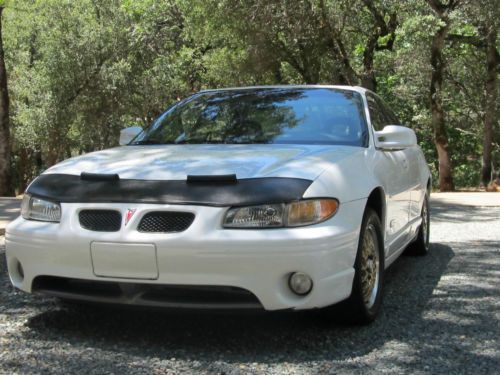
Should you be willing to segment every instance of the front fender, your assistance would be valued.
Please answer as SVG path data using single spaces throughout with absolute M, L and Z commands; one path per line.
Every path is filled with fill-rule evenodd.
M 336 163 L 326 164 L 323 173 L 318 176 L 304 193 L 304 198 L 323 197 L 332 197 L 337 199 L 342 203 L 367 198 L 373 189 L 381 185 L 373 172 L 374 168 L 370 164 L 371 156 L 370 158 L 371 151 L 367 149 L 362 152 L 356 153 Z

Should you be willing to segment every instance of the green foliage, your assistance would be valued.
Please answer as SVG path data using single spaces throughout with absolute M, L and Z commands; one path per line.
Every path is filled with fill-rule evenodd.
M 342 0 L 165 0 L 112 0 L 106 1 L 20 0 L 7 3 L 4 15 L 4 43 L 10 89 L 13 161 L 17 186 L 21 188 L 42 169 L 70 156 L 116 145 L 120 129 L 133 124 L 147 125 L 170 104 L 183 97 L 204 88 L 264 84 L 338 83 L 360 84 L 369 71 L 365 60 L 371 36 L 375 35 L 373 70 L 379 94 L 391 104 L 404 124 L 411 126 L 416 131 L 433 173 L 438 171 L 429 111 L 430 44 L 433 33 L 442 25 L 425 2 Z M 485 72 L 484 53 L 473 45 L 448 41 L 445 50 L 446 66 L 444 101 L 457 186 L 473 186 L 479 183 L 485 103 L 484 80 Z M 475 37 L 480 35 L 480 25 L 498 14 L 487 0 L 466 3 L 451 14 L 452 33 Z M 398 23 L 394 41 L 391 33 L 378 37 L 381 27 L 375 13 L 386 23 L 396 14 Z M 494 161 L 498 167 L 498 127 L 495 133 Z

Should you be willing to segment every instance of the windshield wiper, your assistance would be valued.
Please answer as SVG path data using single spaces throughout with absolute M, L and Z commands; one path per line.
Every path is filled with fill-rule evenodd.
M 189 144 L 254 144 L 271 143 L 267 140 L 252 140 L 248 141 L 226 140 L 216 140 L 194 139 L 184 139 L 176 141 L 169 141 L 163 142 L 156 140 L 144 140 L 136 141 L 129 144 L 132 145 L 163 145 L 172 144 L 176 145 Z
M 136 141 L 129 144 L 132 145 L 155 145 L 164 144 L 166 143 L 155 140 L 139 140 L 141 141 Z
M 180 140 L 173 143 L 176 144 L 223 144 L 226 142 L 222 141 L 209 140 L 197 139 L 182 139 L 184 140 Z

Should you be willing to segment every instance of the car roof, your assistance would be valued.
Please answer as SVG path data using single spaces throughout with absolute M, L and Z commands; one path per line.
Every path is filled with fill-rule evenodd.
M 337 89 L 353 91 L 363 94 L 370 90 L 359 86 L 335 85 L 260 85 L 258 86 L 251 86 L 233 87 L 213 89 L 207 89 L 198 91 L 201 93 L 208 92 L 221 91 L 236 90 L 234 91 L 241 90 L 264 89 L 273 89 L 282 88 L 295 89 L 300 88 L 304 89 L 313 88 L 322 88 Z

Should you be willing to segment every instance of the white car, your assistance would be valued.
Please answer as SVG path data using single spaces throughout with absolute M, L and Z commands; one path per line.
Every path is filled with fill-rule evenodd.
M 356 322 L 365 323 L 372 321 L 379 310 L 382 298 L 384 270 L 410 245 L 420 254 L 426 254 L 429 246 L 429 209 L 430 173 L 413 131 L 398 124 L 398 120 L 377 95 L 360 87 L 336 86 L 263 86 L 202 91 L 174 104 L 146 130 L 134 127 L 122 131 L 119 147 L 71 158 L 48 169 L 31 183 L 23 199 L 21 216 L 8 226 L 6 232 L 6 250 L 9 274 L 14 286 L 26 292 L 38 292 L 66 299 L 175 308 L 297 310 L 324 308 L 340 302 Z

